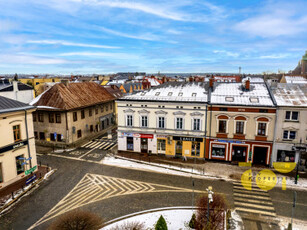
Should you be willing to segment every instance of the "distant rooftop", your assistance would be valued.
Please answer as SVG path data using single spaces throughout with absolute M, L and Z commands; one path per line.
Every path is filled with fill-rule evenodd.
M 293 84 L 300 83 L 305 83 L 305 84 L 307 83 L 307 79 L 302 76 L 285 76 L 286 82 L 289 83 L 295 83 Z
M 275 86 L 277 87 L 272 89 L 273 94 L 275 99 L 278 106 L 298 106 L 307 107 L 307 83 L 305 84 L 294 84 L 280 83 Z

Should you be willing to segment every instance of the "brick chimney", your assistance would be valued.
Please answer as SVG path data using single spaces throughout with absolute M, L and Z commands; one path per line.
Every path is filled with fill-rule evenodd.
M 250 80 L 248 80 L 250 79 L 246 80 L 245 85 L 245 89 L 249 91 L 250 89 Z
M 209 80 L 209 87 L 212 88 L 213 88 L 214 83 L 214 79 L 211 77 Z
M 189 77 L 189 82 L 193 82 L 193 77 L 191 77 L 193 76 Z

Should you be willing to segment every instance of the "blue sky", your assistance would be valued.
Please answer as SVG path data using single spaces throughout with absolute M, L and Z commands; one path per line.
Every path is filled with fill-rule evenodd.
M 234 1 L 224 0 L 215 1 L 193 0 L 171 0 L 165 1 L 157 0 L 153 1 L 147 0 L 44 0 L 0 0 L 0 73 L 44 73 L 65 74 L 108 73 L 126 71 L 145 71 L 149 73 L 162 72 L 237 72 L 240 65 L 244 73 L 260 73 L 264 71 L 287 71 L 295 68 L 298 62 L 307 49 L 307 1 L 272 1 L 238 0 Z

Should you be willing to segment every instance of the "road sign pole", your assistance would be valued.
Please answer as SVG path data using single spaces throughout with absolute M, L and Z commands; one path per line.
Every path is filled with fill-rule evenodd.
M 295 210 L 296 205 L 297 193 L 295 190 L 293 193 L 293 204 L 292 209 L 291 224 L 291 229 L 293 229 L 293 218 Z

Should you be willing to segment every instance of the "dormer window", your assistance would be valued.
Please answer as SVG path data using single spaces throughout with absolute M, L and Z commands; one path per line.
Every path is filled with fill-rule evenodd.
M 142 91 L 141 96 L 143 96 L 147 93 L 145 92 L 143 92 Z
M 228 102 L 233 102 L 234 101 L 234 97 L 225 97 L 225 101 Z
M 155 95 L 155 96 L 159 96 L 160 94 L 160 92 L 156 92 Z
M 192 97 L 196 97 L 197 93 L 192 93 Z
M 170 92 L 169 91 L 168 96 L 172 96 L 172 92 Z
M 259 103 L 259 98 L 257 97 L 250 97 L 250 102 L 255 103 Z
M 182 96 L 183 94 L 183 92 L 179 92 L 178 96 Z

